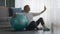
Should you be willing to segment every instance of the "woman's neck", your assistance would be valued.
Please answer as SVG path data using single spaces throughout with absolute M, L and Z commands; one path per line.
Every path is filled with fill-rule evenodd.
M 30 13 L 27 11 L 22 11 L 25 13 Z

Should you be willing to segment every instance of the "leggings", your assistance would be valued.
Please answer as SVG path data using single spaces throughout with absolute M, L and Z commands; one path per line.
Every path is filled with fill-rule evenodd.
M 37 28 L 37 27 L 41 22 L 42 27 L 44 24 L 43 18 L 39 18 L 37 21 L 33 21 L 25 28 L 28 29 L 32 29 Z

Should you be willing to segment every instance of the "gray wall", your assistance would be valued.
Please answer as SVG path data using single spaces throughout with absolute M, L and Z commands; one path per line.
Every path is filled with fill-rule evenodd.
M 0 6 L 0 21 L 6 21 L 8 16 L 9 16 L 8 9 L 7 7 Z
M 8 8 L 6 7 L 0 6 L 0 17 L 8 17 L 9 13 L 8 15 Z

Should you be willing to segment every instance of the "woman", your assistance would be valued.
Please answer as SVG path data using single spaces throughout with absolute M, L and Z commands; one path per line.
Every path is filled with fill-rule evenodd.
M 46 10 L 46 6 L 44 6 L 44 10 L 42 12 L 38 13 L 29 13 L 30 9 L 29 5 L 25 5 L 24 8 L 23 12 L 21 13 L 24 13 L 27 17 L 29 22 L 27 27 L 26 28 L 26 29 L 31 30 L 35 29 L 33 28 L 40 29 L 37 27 L 41 22 L 41 26 L 42 24 L 43 28 L 46 28 L 45 24 L 43 20 L 43 18 L 40 18 L 36 21 L 33 20 L 33 17 L 41 14 L 45 12 Z M 13 16 L 15 19 L 15 14 Z M 47 29 L 48 29 L 48 28 L 47 27 Z

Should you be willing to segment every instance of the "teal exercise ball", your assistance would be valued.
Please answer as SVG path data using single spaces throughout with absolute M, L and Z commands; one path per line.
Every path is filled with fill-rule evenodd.
M 26 29 L 28 22 L 28 20 L 26 16 L 24 15 L 26 14 L 16 14 L 16 18 L 11 17 L 10 22 L 11 26 L 16 30 L 24 30 L 25 27 Z

